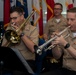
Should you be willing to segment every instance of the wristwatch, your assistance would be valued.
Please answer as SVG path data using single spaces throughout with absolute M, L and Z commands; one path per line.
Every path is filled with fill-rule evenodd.
M 66 49 L 70 47 L 70 44 L 68 43 L 63 47 Z
M 21 33 L 20 36 L 21 37 L 25 35 L 24 33 Z

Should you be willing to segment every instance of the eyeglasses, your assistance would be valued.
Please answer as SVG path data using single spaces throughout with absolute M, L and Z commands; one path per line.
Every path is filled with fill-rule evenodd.
M 13 17 L 9 19 L 12 20 L 12 19 L 15 20 L 20 16 L 16 16 L 18 17 Z
M 54 8 L 54 10 L 63 10 L 60 8 Z

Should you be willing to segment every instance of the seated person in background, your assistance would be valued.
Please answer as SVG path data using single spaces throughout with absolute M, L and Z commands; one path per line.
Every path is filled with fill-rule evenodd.
M 31 64 L 31 61 L 35 60 L 35 54 L 34 45 L 38 45 L 39 35 L 38 31 L 36 27 L 31 25 L 28 21 L 26 24 L 26 19 L 24 17 L 24 10 L 20 7 L 15 7 L 11 9 L 10 12 L 10 22 L 7 28 L 6 29 L 6 30 L 3 37 L 2 45 L 1 46 L 13 48 L 20 50 L 19 51 L 28 62 L 29 63 Z M 12 31 L 9 35 L 8 33 L 7 36 L 5 36 L 9 29 L 10 30 L 15 30 L 15 31 L 19 29 L 22 24 L 24 25 L 17 34 L 18 34 L 20 38 L 20 42 L 16 44 L 14 43 L 12 46 L 12 43 L 8 43 L 12 40 L 13 40 L 13 38 L 9 36 L 12 36 Z M 7 37 L 9 40 L 9 41 L 5 38 Z M 33 64 L 35 65 L 34 62 Z M 15 42 L 15 40 L 13 41 Z
M 63 10 L 63 7 L 61 3 L 55 3 L 54 8 L 54 17 L 48 20 L 48 21 L 45 26 L 44 31 L 44 36 L 43 36 L 46 41 L 50 39 L 51 38 L 50 35 L 52 35 L 53 32 L 57 31 L 61 31 L 65 28 L 67 27 L 67 21 L 65 17 L 61 14 Z
M 63 30 L 63 29 L 67 27 L 67 21 L 65 17 L 61 14 L 63 10 L 63 7 L 61 3 L 55 3 L 54 8 L 54 17 L 50 19 L 49 19 L 45 26 L 44 30 L 44 34 L 43 37 L 45 41 L 49 41 L 47 40 L 51 39 L 51 34 L 52 36 L 53 32 L 57 32 L 55 31 L 59 32 Z M 47 52 L 49 53 L 50 56 L 51 51 Z M 50 59 L 52 63 L 54 62 L 51 60 L 52 58 Z M 48 55 L 48 54 L 47 53 L 47 55 Z
M 63 7 L 61 3 L 56 3 L 54 7 L 54 17 L 47 22 L 44 29 L 44 33 L 43 38 L 45 39 L 41 39 L 42 43 L 49 41 L 50 38 L 51 40 L 51 34 L 52 36 L 53 32 L 58 31 L 59 32 L 63 30 L 63 29 L 67 27 L 67 21 L 65 17 L 63 17 L 62 13 L 61 15 L 63 8 Z M 42 55 L 38 56 L 37 54 L 38 60 L 37 60 L 41 65 L 42 66 L 38 68 L 42 69 L 41 68 L 46 70 L 43 71 L 49 71 L 49 69 L 53 69 L 53 68 L 56 69 L 57 66 L 58 69 L 58 66 L 60 67 L 62 65 L 61 62 L 58 64 L 55 65 L 59 65 L 54 67 L 56 68 L 53 67 L 55 66 L 52 66 L 53 64 L 51 66 L 50 68 L 50 63 L 47 61 L 51 61 L 51 63 L 53 63 L 52 59 L 53 58 L 54 60 L 55 63 L 58 63 L 58 61 L 54 59 L 52 56 L 52 50 L 48 50 L 45 52 L 44 50 L 46 49 L 44 49 L 42 53 Z M 61 61 L 60 59 L 59 61 Z M 41 44 L 40 43 L 40 45 L 41 45 Z
M 59 59 L 63 53 L 63 63 L 62 68 L 52 71 L 48 72 L 50 73 L 45 73 L 45 75 L 51 75 L 49 74 L 54 75 L 76 75 L 76 7 L 74 7 L 68 10 L 67 11 L 67 20 L 68 26 L 69 26 L 71 27 L 67 29 L 68 33 L 69 35 L 70 33 L 69 38 L 68 36 L 65 40 L 65 37 L 62 35 L 61 34 L 59 37 L 58 33 L 56 33 L 54 34 L 58 36 L 52 43 L 54 45 L 56 45 L 56 47 L 52 49 L 53 56 L 57 59 Z M 61 48 L 58 47 L 61 46 Z

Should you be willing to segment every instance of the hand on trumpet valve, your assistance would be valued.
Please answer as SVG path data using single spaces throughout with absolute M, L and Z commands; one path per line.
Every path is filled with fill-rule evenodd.
M 57 34 L 56 36 L 58 37 L 53 41 L 52 42 L 53 45 L 64 45 L 66 41 L 64 37 L 61 35 Z
M 53 32 L 51 36 L 51 38 L 52 38 L 58 35 L 59 31 L 58 33 L 58 29 L 57 31 Z

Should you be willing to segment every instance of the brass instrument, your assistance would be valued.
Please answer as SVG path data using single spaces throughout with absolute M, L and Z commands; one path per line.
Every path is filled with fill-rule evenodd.
M 19 37 L 18 32 L 25 26 L 23 25 L 27 25 L 26 24 L 29 20 L 31 17 L 32 16 L 33 16 L 36 11 L 37 10 L 31 12 L 31 13 L 26 19 L 20 26 L 17 30 L 7 30 L 5 33 L 5 37 L 7 40 L 9 44 L 7 45 L 11 44 L 14 45 L 20 43 L 20 35 Z
M 51 45 L 46 49 L 45 50 L 45 51 L 50 50 L 56 46 L 57 45 Z M 66 38 L 65 39 L 71 35 L 69 34 L 66 35 L 62 37 Z
M 36 47 L 35 45 L 36 52 L 37 54 L 41 54 L 43 49 L 46 51 L 49 49 L 51 49 L 55 47 L 55 45 L 52 45 L 46 49 L 44 48 L 47 47 L 48 43 L 49 44 L 57 38 L 59 36 L 56 36 L 52 38 L 37 48 Z M 69 26 L 67 27 L 58 34 L 60 36 L 61 35 L 71 27 Z M 69 35 L 69 34 L 63 37 L 67 38 Z

